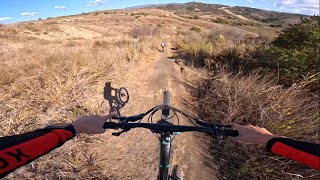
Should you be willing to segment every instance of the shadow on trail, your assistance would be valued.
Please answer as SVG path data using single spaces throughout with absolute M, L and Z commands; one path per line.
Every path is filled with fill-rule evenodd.
M 115 113 L 118 115 L 116 116 L 121 116 L 120 109 L 122 109 L 129 100 L 129 94 L 126 88 L 122 87 L 118 89 L 114 88 L 111 86 L 111 82 L 107 82 L 105 83 L 104 92 L 104 98 L 107 102 L 108 100 L 109 108 L 109 113 Z M 106 110 L 107 108 L 105 102 L 102 107 Z

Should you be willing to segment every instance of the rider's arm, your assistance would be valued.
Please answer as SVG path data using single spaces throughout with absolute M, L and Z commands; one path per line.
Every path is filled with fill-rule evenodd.
M 287 138 L 272 138 L 267 142 L 266 146 L 268 150 L 269 151 L 275 154 L 277 154 L 290 159 L 300 162 L 309 166 L 316 169 L 320 169 L 320 144 L 318 144 L 307 142 L 299 141 Z
M 77 134 L 81 133 L 90 134 L 99 134 L 105 132 L 105 130 L 103 127 L 104 122 L 112 117 L 112 115 L 102 117 L 100 116 L 90 116 L 82 117 L 75 121 L 73 123 L 63 127 L 59 127 L 49 126 L 46 128 L 23 134 L 5 137 L 0 137 L 0 178 L 5 176 L 17 168 L 30 162 L 60 146 L 72 138 Z
M 308 142 L 299 141 L 295 140 L 274 135 L 264 128 L 255 127 L 251 125 L 243 126 L 233 123 L 234 128 L 239 131 L 239 136 L 233 139 L 236 141 L 255 144 L 261 144 L 266 145 L 267 149 L 271 152 L 307 165 L 311 167 L 316 169 L 320 169 L 320 144 L 316 144 Z
M 4 137 L 0 137 L 0 178 L 3 177 L 17 168 L 30 162 L 54 149 L 60 146 L 65 142 L 75 136 L 75 131 L 74 126 L 70 125 L 63 128 L 47 128 L 34 131 L 19 135 Z

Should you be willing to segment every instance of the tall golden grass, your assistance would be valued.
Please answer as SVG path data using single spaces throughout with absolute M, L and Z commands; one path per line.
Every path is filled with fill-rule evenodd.
M 178 42 L 178 46 L 179 55 L 187 61 L 187 64 L 197 65 L 204 74 L 204 78 L 196 80 L 188 86 L 192 96 L 194 97 L 195 109 L 199 116 L 211 122 L 226 124 L 237 122 L 241 124 L 252 124 L 257 126 L 264 127 L 273 133 L 288 137 L 306 141 L 319 142 L 318 136 L 320 119 L 319 108 L 320 99 L 319 94 L 309 91 L 308 86 L 310 82 L 314 82 L 314 78 L 303 80 L 288 87 L 279 85 L 277 75 L 272 72 L 265 71 L 262 73 L 254 67 L 246 69 L 246 72 L 242 72 L 246 65 L 262 65 L 267 62 L 265 51 L 268 47 L 268 44 L 242 41 L 232 41 L 223 37 L 218 35 L 213 41 L 207 35 L 201 34 L 187 34 L 185 38 Z M 214 139 L 207 137 L 200 137 L 203 148 L 203 160 L 214 168 L 221 179 L 284 179 L 313 178 L 319 177 L 317 171 L 306 166 L 288 159 L 273 155 L 267 152 L 265 147 L 254 145 L 246 145 L 228 141 L 220 142 Z
M 194 96 L 194 100 L 198 105 L 196 110 L 199 115 L 209 121 L 216 123 L 228 124 L 232 122 L 236 122 L 242 124 L 252 124 L 257 126 L 264 127 L 273 133 L 291 138 L 319 143 L 318 134 L 319 129 L 318 124 L 320 123 L 318 106 L 320 102 L 319 95 L 308 91 L 303 82 L 293 85 L 289 88 L 285 88 L 279 85 L 269 77 L 263 77 L 257 74 L 244 75 L 240 73 L 236 75 L 226 70 L 221 71 L 208 75 L 206 78 L 199 80 L 191 91 Z M 292 179 L 318 177 L 317 171 L 299 163 L 266 152 L 266 147 L 255 145 L 246 145 L 228 141 L 220 142 L 213 139 L 203 138 L 203 142 L 206 146 L 203 153 L 204 159 L 216 169 L 221 179 Z
M 265 52 L 269 46 L 259 39 L 246 39 L 247 35 L 243 34 L 240 32 L 228 32 L 224 35 L 215 33 L 210 34 L 190 32 L 185 34 L 177 43 L 178 55 L 185 59 L 187 64 L 198 67 L 206 67 L 209 69 L 213 69 L 216 64 L 222 63 L 229 64 L 231 67 L 236 66 L 235 68 L 239 69 L 241 65 L 260 63 L 262 64 L 265 63 L 266 54 Z M 242 38 L 235 38 L 239 35 Z
M 151 58 L 156 50 L 155 45 L 159 40 L 158 36 L 152 36 L 141 39 L 132 38 L 123 33 L 123 37 L 115 41 L 102 37 L 98 39 L 70 39 L 50 40 L 40 39 L 36 37 L 30 38 L 29 33 L 48 31 L 48 24 L 32 24 L 12 26 L 1 26 L 0 37 L 1 43 L 0 60 L 0 136 L 5 136 L 17 134 L 42 128 L 52 123 L 69 123 L 81 115 L 94 114 L 101 114 L 102 110 L 100 106 L 103 96 L 99 87 L 107 81 L 119 81 L 124 79 L 128 76 L 127 71 L 139 63 Z M 103 174 L 97 163 L 96 155 L 87 148 L 96 141 L 93 137 L 84 136 L 80 143 L 77 139 L 45 156 L 29 165 L 23 167 L 8 176 L 8 179 L 12 178 L 75 179 L 89 179 L 96 178 L 103 179 L 108 176 Z

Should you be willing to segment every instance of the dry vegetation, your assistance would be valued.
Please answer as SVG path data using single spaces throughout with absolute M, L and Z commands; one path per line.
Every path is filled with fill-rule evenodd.
M 185 59 L 186 64 L 199 68 L 204 73 L 203 77 L 187 84 L 196 104 L 195 109 L 199 116 L 211 122 L 227 124 L 234 122 L 242 124 L 251 124 L 266 128 L 276 134 L 301 140 L 319 143 L 319 126 L 320 121 L 319 106 L 320 101 L 319 90 L 319 70 L 312 63 L 320 60 L 314 55 L 315 50 L 306 45 L 297 45 L 295 50 L 308 49 L 309 56 L 299 56 L 300 61 L 293 61 L 293 59 L 285 59 L 286 64 L 281 67 L 288 74 L 282 74 L 280 69 L 274 63 L 270 56 L 270 45 L 274 49 L 279 47 L 259 38 L 251 38 L 236 31 L 223 31 L 225 32 L 202 33 L 189 32 L 182 34 L 177 42 L 178 51 L 175 57 Z M 258 147 L 254 145 L 245 145 L 232 142 L 220 142 L 208 137 L 204 137 L 201 142 L 204 147 L 203 159 L 215 169 L 222 179 L 297 179 L 301 178 L 312 179 L 319 178 L 318 171 L 296 162 L 274 155 L 265 151 L 265 147 Z M 299 74 L 300 79 L 290 80 L 291 84 L 283 83 L 280 79 L 289 79 L 293 73 L 297 77 L 296 68 L 291 71 L 291 67 L 299 67 L 299 63 L 312 65 L 307 66 L 308 75 Z M 296 41 L 284 34 L 287 39 L 280 39 L 285 45 L 287 40 L 293 42 L 302 42 L 315 47 L 314 41 L 317 37 L 316 35 L 302 40 Z M 308 26 L 294 26 L 293 33 L 307 31 L 299 28 L 310 28 L 313 34 L 319 34 L 319 30 L 313 29 Z M 302 58 L 306 59 L 307 63 L 303 63 Z M 283 32 L 291 32 L 289 29 Z
M 176 54 L 177 57 L 180 57 L 186 59 L 187 63 L 197 67 L 202 67 L 204 66 L 211 70 L 211 69 L 215 68 L 216 63 L 224 63 L 228 64 L 232 67 L 237 68 L 242 65 L 250 61 L 251 65 L 253 64 L 253 61 L 261 65 L 264 61 L 264 56 L 263 52 L 268 48 L 268 45 L 264 43 L 264 41 L 259 38 L 252 37 L 252 33 L 248 33 L 238 30 L 231 31 L 227 30 L 220 30 L 218 31 L 214 31 L 207 33 L 188 32 L 182 35 L 177 43 L 177 47 L 179 50 Z
M 257 74 L 244 75 L 240 73 L 236 75 L 222 68 L 219 72 L 214 73 L 199 81 L 190 89 L 194 97 L 194 101 L 199 104 L 196 109 L 199 115 L 203 118 L 209 121 L 227 124 L 233 122 L 237 122 L 241 124 L 251 124 L 266 128 L 272 132 L 284 136 L 314 142 L 319 142 L 318 135 L 319 113 L 318 106 L 320 102 L 319 95 L 308 92 L 303 83 L 294 85 L 289 88 L 284 88 L 276 84 L 275 80 L 270 80 L 270 77 L 262 77 Z M 213 139 L 204 138 L 202 143 L 207 144 L 205 152 L 210 152 L 210 155 L 203 153 L 204 159 L 214 167 L 223 179 L 279 179 L 318 178 L 317 171 L 293 161 L 266 152 L 264 146 L 238 144 L 233 142 L 226 141 L 222 143 Z
M 172 38 L 176 38 L 178 51 L 173 58 L 184 59 L 187 65 L 195 66 L 204 74 L 205 78 L 197 80 L 188 86 L 194 102 L 199 105 L 195 108 L 200 117 L 217 122 L 226 123 L 235 122 L 258 125 L 285 136 L 317 142 L 319 130 L 317 124 L 319 124 L 319 96 L 307 88 L 310 81 L 315 82 L 315 78 L 308 78 L 286 88 L 277 82 L 278 77 L 271 74 L 261 74 L 263 65 L 268 64 L 266 52 L 269 47 L 268 43 L 275 35 L 278 30 L 268 27 L 253 27 L 237 28 L 212 22 L 212 17 L 204 12 L 195 12 L 194 15 L 203 14 L 195 18 L 185 17 L 185 12 L 194 11 L 194 7 L 175 13 L 158 9 L 111 11 L 99 12 L 19 24 L 0 26 L 0 135 L 4 136 L 33 130 L 55 122 L 69 122 L 82 115 L 101 113 L 101 84 L 107 81 L 124 79 L 127 75 L 126 71 L 154 55 L 164 33 Z M 204 148 L 204 160 L 215 169 L 220 179 L 282 179 L 317 178 L 317 172 L 307 167 L 266 152 L 264 148 L 251 145 L 244 145 L 227 142 L 220 143 L 207 137 L 202 137 Z M 101 140 L 86 136 L 82 136 L 73 140 L 62 147 L 8 176 L 10 178 L 69 179 L 105 179 L 109 176 L 100 169 L 98 155 L 87 148 Z M 219 15 L 227 16 L 222 10 Z M 209 8 L 220 8 L 223 6 L 213 6 Z
M 150 59 L 157 50 L 155 45 L 160 43 L 158 27 L 154 28 L 144 27 L 143 32 L 139 29 L 125 28 L 120 32 L 116 32 L 117 36 L 109 37 L 101 35 L 97 37 L 91 35 L 100 33 L 82 27 L 87 24 L 81 23 L 82 28 L 76 23 L 70 23 L 66 20 L 56 20 L 41 22 L 35 22 L 4 26 L 0 26 L 0 108 L 0 132 L 1 136 L 16 134 L 34 130 L 54 123 L 69 122 L 82 115 L 102 113 L 100 105 L 102 100 L 100 85 L 107 81 L 119 81 L 127 76 L 126 71 L 137 64 Z M 88 136 L 76 139 L 37 161 L 16 171 L 7 177 L 12 178 L 41 178 L 58 179 L 62 178 L 75 179 L 104 178 L 108 175 L 103 175 L 97 164 L 95 153 L 88 150 L 89 145 L 97 141 Z M 101 32 L 116 33 L 103 28 L 97 24 L 96 28 Z M 83 38 L 75 38 L 77 32 Z M 158 33 L 145 34 L 145 31 Z M 113 25 L 117 31 L 117 26 Z

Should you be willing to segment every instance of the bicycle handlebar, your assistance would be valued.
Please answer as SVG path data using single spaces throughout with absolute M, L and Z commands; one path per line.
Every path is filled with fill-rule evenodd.
M 239 135 L 239 134 L 237 130 L 226 129 L 223 127 L 216 126 L 214 127 L 202 127 L 190 126 L 170 125 L 161 124 L 141 123 L 121 123 L 109 122 L 105 122 L 104 126 L 102 126 L 106 129 L 125 129 L 129 130 L 132 128 L 144 128 L 156 131 L 161 131 L 173 133 L 176 132 L 190 132 L 192 131 L 203 132 L 220 136 L 226 136 L 235 137 Z
M 145 114 L 146 113 L 143 113 L 138 115 L 127 117 L 113 117 L 113 119 L 117 119 L 121 121 L 122 122 L 133 122 L 138 121 L 144 118 Z

